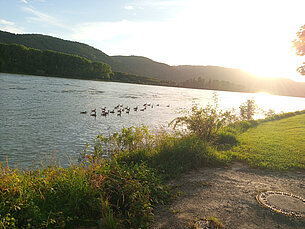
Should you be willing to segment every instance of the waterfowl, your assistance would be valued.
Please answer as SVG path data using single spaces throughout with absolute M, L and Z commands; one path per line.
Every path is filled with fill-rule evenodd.
M 87 114 L 87 111 L 81 111 L 80 114 Z

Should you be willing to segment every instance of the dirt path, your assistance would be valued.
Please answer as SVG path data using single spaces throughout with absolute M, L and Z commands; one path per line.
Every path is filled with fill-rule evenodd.
M 175 190 L 182 192 L 181 196 L 177 199 L 169 206 L 164 206 L 160 207 L 155 210 L 155 221 L 151 227 L 155 229 L 160 228 L 170 228 L 174 229 L 185 228 L 190 228 L 190 223 L 196 219 L 212 216 L 220 220 L 224 228 L 241 229 L 251 228 L 268 229 L 297 229 L 295 228 L 305 229 L 305 218 L 301 219 L 289 218 L 272 212 L 268 209 L 261 207 L 257 202 L 255 197 L 259 191 L 270 190 L 289 192 L 305 198 L 305 172 L 277 172 L 267 171 L 249 168 L 241 163 L 235 163 L 227 168 L 205 168 L 186 174 L 182 177 L 171 184 Z

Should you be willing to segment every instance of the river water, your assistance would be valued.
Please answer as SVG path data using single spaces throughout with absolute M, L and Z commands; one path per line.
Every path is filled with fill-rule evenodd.
M 0 74 L 0 162 L 8 163 L 11 167 L 28 168 L 55 156 L 62 166 L 67 166 L 71 160 L 74 164 L 87 143 L 91 144 L 95 136 L 102 133 L 105 137 L 123 127 L 138 126 L 143 124 L 154 130 L 161 128 L 168 128 L 169 122 L 180 115 L 179 111 L 190 108 L 195 103 L 204 106 L 208 104 L 213 104 L 213 90 L 203 90 L 119 83 L 109 82 L 102 82 L 82 80 L 8 74 Z M 216 91 L 221 109 L 238 109 L 239 105 L 249 99 L 254 99 L 259 107 L 265 110 L 272 109 L 278 113 L 305 109 L 305 98 L 278 96 L 261 93 L 243 93 Z M 107 117 L 101 116 L 103 106 L 112 109 L 119 104 L 126 106 L 142 108 L 145 103 L 152 104 L 144 111 L 135 111 L 131 109 L 130 114 L 122 113 L 121 117 L 110 113 Z M 91 109 L 97 109 L 97 117 L 90 116 Z M 83 111 L 87 111 L 87 114 L 79 114 Z

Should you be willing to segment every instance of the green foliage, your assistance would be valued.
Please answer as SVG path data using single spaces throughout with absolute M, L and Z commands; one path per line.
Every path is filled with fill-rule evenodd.
M 137 127 L 123 128 L 120 133 L 115 133 L 109 137 L 105 138 L 98 135 L 92 155 L 83 155 L 83 161 L 90 161 L 94 160 L 98 161 L 101 158 L 111 155 L 119 162 L 123 162 L 132 165 L 135 163 L 141 163 L 145 162 L 149 167 L 166 179 L 172 179 L 191 169 L 206 165 L 213 165 L 226 162 L 226 157 L 220 158 L 218 154 L 200 138 L 195 135 L 190 136 L 188 135 L 183 136 L 161 132 L 152 135 L 148 132 L 147 127 L 141 126 L 143 127 Z
M 50 167 L 35 171 L 28 172 L 13 170 L 1 167 L 0 182 L 0 224 L 2 228 L 63 228 L 84 225 L 96 225 L 99 223 L 104 228 L 147 228 L 149 221 L 153 218 L 152 209 L 153 204 L 166 202 L 170 196 L 168 189 L 161 182 L 155 172 L 143 163 L 135 164 L 127 164 L 121 161 L 120 163 L 114 160 L 99 160 L 99 163 L 93 162 L 84 166 L 73 166 L 69 168 Z
M 153 159 L 152 164 L 166 179 L 170 179 L 178 177 L 184 173 L 190 170 L 198 168 L 204 166 L 212 166 L 219 165 L 223 164 L 227 162 L 227 157 L 220 157 L 214 149 L 213 149 L 199 137 L 195 135 L 192 136 L 184 136 L 177 138 L 168 138 L 160 144 L 158 153 L 154 155 Z
M 216 139 L 214 143 L 214 146 L 219 150 L 225 150 L 230 148 L 238 144 L 238 142 L 237 138 L 236 133 L 232 133 L 232 132 L 224 130 L 217 134 L 217 135 Z
M 165 183 L 168 179 L 173 179 L 190 170 L 205 166 L 221 165 L 227 163 L 232 157 L 248 161 L 251 165 L 274 169 L 305 168 L 305 110 L 296 112 L 277 115 L 273 115 L 266 119 L 233 122 L 237 119 L 231 112 L 224 112 L 219 110 L 216 103 L 215 107 L 209 106 L 203 109 L 196 108 L 190 112 L 190 116 L 185 116 L 190 128 L 188 134 L 160 132 L 152 135 L 145 126 L 124 128 L 119 132 L 105 138 L 101 135 L 97 136 L 92 153 L 85 150 L 79 165 L 63 168 L 55 165 L 32 171 L 17 171 L 0 165 L 0 228 L 65 228 L 99 226 L 103 228 L 149 228 L 149 223 L 153 218 L 153 207 L 158 204 L 168 203 L 172 199 L 172 195 Z M 196 128 L 203 128 L 199 125 L 212 126 L 209 137 L 203 138 L 202 132 L 196 132 Z M 217 152 L 215 148 L 219 150 L 231 150 L 222 153 Z
M 102 206 L 104 210 L 103 212 L 109 212 L 112 214 L 103 215 L 103 223 L 110 223 L 111 225 L 120 224 L 127 228 L 134 227 L 138 228 L 147 227 L 147 223 L 152 219 L 152 208 L 153 200 L 157 200 L 159 196 L 163 198 L 168 197 L 168 193 L 155 175 L 156 174 L 143 163 L 139 164 L 130 164 L 128 165 L 122 162 L 117 162 L 114 158 L 110 161 L 104 161 L 97 163 L 90 164 L 89 168 L 90 180 L 91 184 L 98 192 L 103 194 L 103 199 L 104 201 Z M 159 194 L 157 198 L 154 194 L 157 192 Z
M 172 121 L 169 125 L 173 125 L 174 129 L 179 126 L 188 133 L 192 135 L 197 135 L 205 141 L 209 142 L 214 141 L 218 131 L 222 128 L 234 122 L 237 118 L 233 113 L 233 111 L 223 111 L 218 108 L 218 101 L 216 93 L 214 96 L 214 105 L 208 105 L 204 108 L 199 108 L 197 105 L 193 105 L 191 111 L 186 113 L 186 115 L 177 118 Z
M 303 25 L 299 30 L 297 33 L 297 37 L 296 38 L 293 42 L 293 46 L 295 49 L 296 54 L 300 56 L 304 56 L 305 54 L 305 25 Z M 305 75 L 305 62 L 303 62 L 303 65 L 297 68 L 297 70 L 300 74 Z
M 28 48 L 24 46 L 14 44 L 10 45 L 2 44 L 0 42 L 0 54 L 1 70 L 2 72 L 15 73 L 39 75 L 67 77 L 89 79 L 107 79 L 110 77 L 111 69 L 109 65 L 98 62 L 93 62 L 87 59 L 78 56 L 55 52 L 56 51 L 44 51 Z
M 16 44 L 23 45 L 30 48 L 42 50 L 42 51 L 51 50 L 57 52 L 75 55 L 85 58 L 92 61 L 101 62 L 106 63 L 112 66 L 116 61 L 112 59 L 112 58 L 101 51 L 90 46 L 82 43 L 65 40 L 50 36 L 39 34 L 15 34 L 7 32 L 0 31 L 0 43 L 12 44 Z
M 257 113 L 257 105 L 256 105 L 254 100 L 247 100 L 245 103 L 241 104 L 239 108 L 240 110 L 240 116 L 241 120 L 253 120 L 253 116 Z
M 123 128 L 120 132 L 116 132 L 112 134 L 112 135 L 108 137 L 104 137 L 100 134 L 95 138 L 94 151 L 91 159 L 93 160 L 101 158 L 105 156 L 109 157 L 118 153 L 127 151 L 128 153 L 139 150 L 150 150 L 153 146 L 153 136 L 149 132 L 147 126 L 133 127 L 134 126 L 127 128 Z M 84 154 L 83 157 L 84 159 Z

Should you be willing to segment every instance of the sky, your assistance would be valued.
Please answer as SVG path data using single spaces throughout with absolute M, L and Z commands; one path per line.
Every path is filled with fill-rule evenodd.
M 305 58 L 296 56 L 291 43 L 296 37 L 296 33 L 305 22 L 305 0 L 300 0 L 0 0 L 0 30 L 16 33 L 38 33 L 85 43 L 101 50 L 109 55 L 134 55 L 147 57 L 156 61 L 172 65 L 209 65 L 238 68 L 263 77 L 284 77 L 299 81 L 305 81 L 305 77 L 296 72 L 296 68 L 301 65 Z

